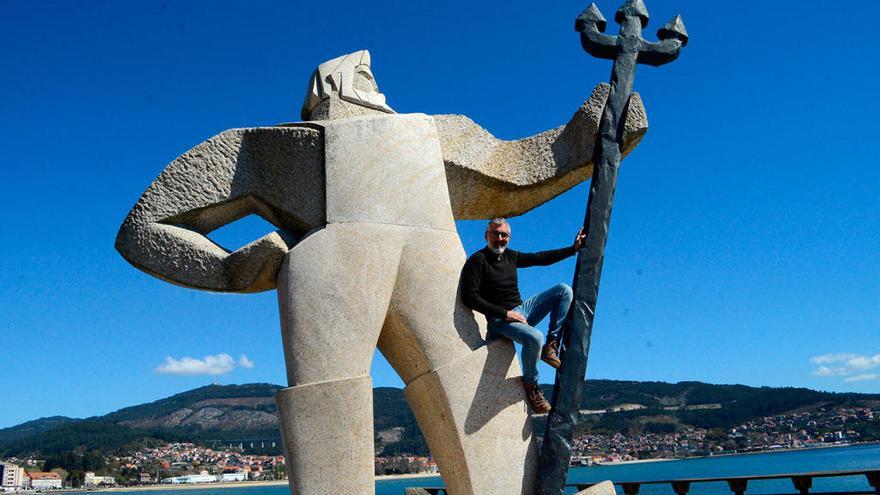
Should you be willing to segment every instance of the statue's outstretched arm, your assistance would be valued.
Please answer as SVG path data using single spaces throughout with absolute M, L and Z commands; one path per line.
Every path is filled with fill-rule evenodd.
M 603 83 L 597 86 L 590 97 L 577 111 L 568 124 L 530 137 L 514 141 L 499 140 L 467 117 L 456 115 L 440 115 L 434 117 L 439 132 L 454 216 L 458 219 L 479 219 L 503 216 L 508 217 L 523 214 L 589 178 L 592 173 L 592 156 L 599 123 L 610 87 Z M 639 142 L 647 129 L 647 120 L 639 94 L 633 93 L 628 106 L 624 136 L 624 155 L 628 154 Z
M 229 292 L 255 292 L 273 289 L 278 268 L 289 249 L 303 232 L 322 223 L 324 215 L 323 150 L 321 130 L 307 127 L 291 128 L 273 127 L 228 130 L 202 143 L 174 160 L 145 191 L 122 224 L 116 240 L 116 248 L 126 260 L 143 271 L 166 281 L 193 288 Z M 206 234 L 250 214 L 259 215 L 280 229 L 231 252 L 210 240 Z

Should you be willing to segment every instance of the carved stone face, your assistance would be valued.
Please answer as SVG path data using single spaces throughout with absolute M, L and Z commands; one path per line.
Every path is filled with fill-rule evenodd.
M 372 73 L 369 65 L 361 65 L 356 67 L 352 80 L 351 90 L 351 94 L 346 94 L 349 88 L 342 86 L 340 96 L 343 100 L 381 110 L 392 110 L 387 106 L 385 96 L 379 90 L 378 86 Z
M 335 97 L 348 103 L 387 113 L 394 113 L 393 109 L 388 106 L 384 95 L 380 92 L 370 67 L 370 54 L 366 49 L 321 63 L 312 76 L 302 111 L 303 120 L 308 120 L 312 111 L 325 100 Z

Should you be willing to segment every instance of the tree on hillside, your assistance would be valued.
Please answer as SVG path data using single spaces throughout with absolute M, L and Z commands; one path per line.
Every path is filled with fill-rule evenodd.
M 83 471 L 71 471 L 68 476 L 67 481 L 67 485 L 73 488 L 79 488 L 83 486 L 85 476 Z

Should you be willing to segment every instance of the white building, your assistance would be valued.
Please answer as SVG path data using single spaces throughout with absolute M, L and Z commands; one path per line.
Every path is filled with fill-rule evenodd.
M 0 463 L 0 490 L 9 491 L 29 488 L 29 481 L 30 479 L 24 469 L 17 465 L 10 463 Z
M 162 484 L 187 484 L 208 483 L 217 482 L 217 476 L 207 474 L 204 472 L 201 474 L 195 475 L 195 474 L 162 479 Z
M 32 472 L 27 474 L 30 476 L 31 488 L 36 491 L 45 490 L 58 489 L 62 488 L 62 479 L 57 473 L 47 472 Z
M 115 478 L 108 476 L 96 476 L 94 472 L 86 472 L 84 478 L 84 485 L 87 487 L 93 487 L 102 486 L 115 485 Z
M 219 481 L 224 482 L 232 482 L 245 481 L 247 476 L 245 472 L 241 471 L 236 472 L 232 472 L 224 473 L 220 476 Z

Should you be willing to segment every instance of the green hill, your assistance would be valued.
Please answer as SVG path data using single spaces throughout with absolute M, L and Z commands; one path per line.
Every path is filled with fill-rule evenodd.
M 80 419 L 61 417 L 42 418 L 0 431 L 0 457 L 31 454 L 52 455 L 77 450 L 119 453 L 145 441 L 186 441 L 207 444 L 240 444 L 255 451 L 281 452 L 275 394 L 282 387 L 270 384 L 205 386 L 153 402 L 127 408 L 99 417 Z M 694 382 L 669 383 L 604 380 L 587 380 L 581 405 L 585 415 L 578 429 L 579 433 L 648 432 L 664 432 L 689 427 L 728 429 L 749 420 L 796 410 L 803 411 L 847 405 L 880 404 L 880 395 L 828 393 L 801 388 L 750 387 L 741 385 L 717 385 Z M 429 452 L 400 388 L 374 388 L 374 416 L 377 450 L 387 455 L 402 453 L 423 454 Z M 543 432 L 542 418 L 538 417 L 536 431 Z M 544 385 L 545 392 L 550 394 L 552 387 Z
M 9 443 L 19 439 L 39 434 L 51 430 L 55 429 L 67 423 L 81 421 L 77 419 L 61 416 L 53 416 L 30 421 L 8 428 L 0 429 L 0 445 Z
M 117 422 L 136 421 L 148 418 L 158 418 L 170 415 L 182 409 L 207 401 L 213 401 L 217 404 L 237 405 L 243 408 L 265 404 L 270 406 L 261 409 L 274 411 L 274 394 L 283 387 L 276 385 L 262 383 L 260 384 L 229 385 L 213 385 L 201 387 L 150 403 L 124 408 L 102 417 L 102 420 Z M 231 400 L 222 401 L 226 399 L 255 399 L 264 399 L 266 400 L 246 402 Z

